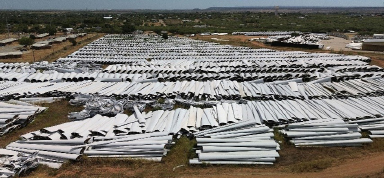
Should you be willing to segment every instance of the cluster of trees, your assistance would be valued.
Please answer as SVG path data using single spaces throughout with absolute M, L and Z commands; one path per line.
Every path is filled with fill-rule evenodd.
M 314 32 L 347 32 L 350 30 L 356 31 L 360 34 L 384 33 L 384 25 L 382 22 L 384 19 L 383 15 L 360 14 L 338 13 L 325 14 L 317 13 L 310 14 L 292 13 L 280 14 L 276 17 L 274 13 L 254 13 L 250 12 L 226 13 L 210 12 L 212 13 L 192 13 L 166 14 L 162 16 L 169 15 L 165 17 L 170 22 L 170 16 L 174 20 L 178 19 L 181 23 L 170 23 L 165 26 L 145 26 L 139 28 L 146 30 L 158 31 L 164 30 L 181 34 L 188 34 L 206 32 L 225 32 L 230 33 L 236 31 L 291 31 Z M 183 19 L 188 19 L 188 22 L 182 22 Z
M 0 33 L 7 31 L 5 22 L 9 23 L 10 32 L 42 33 L 48 33 L 53 34 L 64 28 L 73 28 L 80 31 L 89 32 L 122 33 L 129 33 L 137 29 L 142 30 L 151 30 L 156 32 L 163 31 L 168 31 L 172 33 L 187 34 L 206 32 L 225 32 L 230 33 L 236 31 L 289 31 L 293 30 L 307 32 L 345 32 L 349 30 L 357 31 L 361 34 L 384 33 L 384 17 L 379 14 L 374 15 L 368 14 L 332 13 L 328 14 L 314 13 L 309 14 L 293 13 L 284 13 L 277 16 L 273 13 L 233 12 L 232 13 L 210 12 L 181 12 L 177 13 L 165 12 L 114 12 L 102 11 L 98 12 L 80 11 L 74 11 L 70 12 L 62 11 L 52 12 L 48 13 L 35 11 L 31 12 L 25 11 L 4 11 L 0 13 Z M 111 16 L 113 19 L 105 19 L 104 16 Z

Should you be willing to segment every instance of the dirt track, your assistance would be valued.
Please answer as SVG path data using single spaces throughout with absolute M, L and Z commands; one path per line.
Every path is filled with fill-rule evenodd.
M 221 170 L 217 172 L 212 172 L 212 169 L 208 168 L 197 172 L 193 171 L 189 172 L 192 174 L 185 175 L 182 177 L 214 177 L 212 178 L 221 177 L 248 177 L 271 178 L 281 177 L 288 178 L 298 178 L 302 177 L 315 178 L 325 178 L 348 177 L 384 177 L 384 171 L 383 173 L 384 163 L 384 153 L 374 153 L 376 154 L 371 154 L 364 158 L 356 159 L 350 159 L 339 165 L 331 167 L 322 171 L 317 172 L 303 173 L 290 173 L 277 170 L 269 168 L 264 169 L 246 168 L 233 168 L 225 170 Z

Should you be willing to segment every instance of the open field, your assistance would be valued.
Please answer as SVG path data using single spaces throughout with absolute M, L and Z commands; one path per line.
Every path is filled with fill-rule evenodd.
M 178 10 L 85 10 L 76 11 L 68 10 L 58 11 L 52 10 L 46 11 L 6 10 L 0 11 L 0 40 L 8 38 L 7 30 L 13 38 L 19 37 L 20 33 L 28 34 L 55 33 L 59 36 L 63 35 L 70 28 L 78 32 L 87 32 L 88 36 L 76 38 L 77 45 L 73 47 L 70 41 L 57 44 L 53 44 L 51 49 L 29 50 L 18 59 L 12 59 L 0 60 L 7 63 L 45 61 L 53 62 L 74 52 L 106 34 L 125 33 L 130 33 L 136 30 L 149 31 L 159 34 L 166 30 L 170 34 L 183 36 L 189 34 L 196 34 L 208 32 L 230 34 L 237 31 L 295 31 L 320 33 L 331 32 L 339 32 L 348 35 L 350 39 L 356 35 L 363 36 L 371 36 L 375 33 L 384 33 L 384 27 L 382 23 L 384 18 L 383 7 L 366 8 L 362 7 L 335 8 L 289 7 L 281 7 L 275 15 L 275 6 L 261 8 L 249 7 L 222 8 L 218 7 L 182 11 Z M 384 139 L 374 139 L 373 143 L 364 145 L 360 147 L 325 147 L 297 148 L 275 130 L 275 140 L 280 143 L 279 157 L 273 165 L 188 165 L 189 159 L 196 157 L 195 152 L 196 140 L 184 136 L 178 139 L 166 156 L 159 162 L 153 162 L 146 160 L 140 160 L 116 158 L 90 158 L 84 155 L 80 161 L 71 161 L 66 163 L 59 169 L 53 169 L 42 165 L 22 177 L 37 177 L 41 178 L 56 177 L 162 177 L 242 177 L 246 178 L 251 177 L 273 178 L 278 177 L 294 178 L 299 177 L 384 177 Z M 258 36 L 201 36 L 197 35 L 194 39 L 216 42 L 222 44 L 255 48 L 266 48 L 285 51 L 303 51 L 317 53 L 331 53 L 368 56 L 372 59 L 371 64 L 384 67 L 384 52 L 353 51 L 344 47 L 351 41 L 338 38 L 323 42 L 325 48 L 330 47 L 330 50 L 277 47 L 254 41 L 248 40 Z M 4 147 L 10 143 L 19 139 L 19 136 L 36 130 L 71 121 L 67 118 L 68 112 L 81 111 L 83 107 L 71 106 L 67 100 L 48 104 L 42 104 L 47 110 L 36 117 L 34 121 L 25 127 L 8 134 L 0 138 L 0 148 Z M 187 107 L 180 104 L 175 104 L 173 109 L 180 107 Z M 145 107 L 146 112 L 156 109 L 151 107 Z M 125 110 L 125 114 L 132 115 L 132 111 Z M 368 132 L 362 132 L 363 137 L 368 137 Z M 9 48 L 2 48 L 7 52 L 15 49 Z M 360 99 L 361 95 L 353 95 L 354 98 Z M 132 50 L 126 48 L 120 51 L 124 52 Z M 236 71 L 230 74 L 237 75 L 241 72 Z M 163 52 L 172 54 L 172 49 Z M 44 40 L 51 37 L 46 37 L 35 41 Z M 19 46 L 17 42 L 9 46 Z M 107 56 L 109 51 L 103 51 Z M 108 65 L 101 66 L 105 69 Z M 23 85 L 26 90 L 31 90 Z M 124 87 L 113 87 L 119 89 Z M 103 18 L 107 16 L 112 18 Z
M 384 139 L 377 139 L 371 144 L 355 148 L 296 148 L 292 145 L 285 142 L 281 136 L 275 133 L 276 139 L 282 142 L 280 153 L 280 157 L 274 166 L 260 166 L 238 165 L 225 166 L 205 165 L 188 166 L 188 159 L 194 156 L 192 152 L 193 147 L 196 142 L 185 137 L 178 140 L 176 144 L 165 158 L 159 163 L 141 160 L 123 159 L 114 159 L 90 158 L 84 157 L 80 162 L 69 162 L 65 164 L 58 170 L 52 169 L 45 166 L 40 166 L 25 177 L 267 177 L 285 177 L 289 178 L 304 177 L 384 177 Z M 42 105 L 50 108 L 38 116 L 35 121 L 24 128 L 16 131 L 1 138 L 0 145 L 2 147 L 13 141 L 17 140 L 19 136 L 28 132 L 69 121 L 67 117 L 68 112 L 77 111 L 81 110 L 81 108 L 70 106 L 67 101 L 64 101 L 55 103 Z M 253 47 L 254 48 L 270 48 L 278 50 L 302 50 L 300 48 L 288 48 L 272 47 L 256 42 L 248 42 L 248 38 L 254 37 L 236 36 L 227 36 L 222 37 L 231 41 L 223 41 L 218 43 Z M 93 40 L 89 39 L 74 47 L 69 44 L 63 46 L 52 55 L 48 53 L 53 49 L 46 50 L 46 58 L 50 61 L 69 54 Z M 369 53 L 340 51 L 335 53 L 356 54 L 370 56 L 373 60 L 372 64 L 384 66 L 384 55 L 377 53 Z M 205 37 L 197 37 L 199 39 L 209 40 L 213 36 Z M 325 52 L 321 50 L 303 50 L 310 52 Z M 94 35 L 91 39 L 95 39 L 101 36 Z M 67 50 L 62 49 L 67 46 Z

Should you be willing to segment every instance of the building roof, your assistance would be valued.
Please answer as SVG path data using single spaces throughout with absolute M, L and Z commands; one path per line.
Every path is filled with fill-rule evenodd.
M 13 42 L 18 40 L 15 38 L 9 38 L 7 39 L 1 40 L 0 43 L 8 43 Z
M 384 43 L 384 39 L 368 39 L 364 40 L 363 44 L 364 43 Z

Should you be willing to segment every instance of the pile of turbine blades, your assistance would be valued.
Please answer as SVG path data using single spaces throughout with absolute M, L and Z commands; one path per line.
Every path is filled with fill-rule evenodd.
M 31 169 L 33 169 L 37 167 L 39 162 L 38 159 L 38 152 L 36 152 L 28 154 L 22 154 L 18 152 L 10 150 L 2 149 L 0 149 L 0 177 L 5 177 L 5 178 L 9 177 L 13 177 L 17 175 L 20 175 L 27 172 Z
M 159 161 L 165 155 L 172 144 L 172 135 L 166 132 L 144 133 L 140 130 L 132 131 L 137 134 L 123 134 L 120 132 L 116 132 L 116 127 L 126 123 L 129 118 L 126 114 L 119 114 L 114 117 L 109 117 L 98 115 L 84 120 L 65 123 L 22 135 L 20 140 L 7 145 L 6 149 L 28 154 L 38 152 L 38 159 L 41 164 L 45 164 L 51 167 L 59 167 L 67 160 L 79 160 L 81 155 L 85 154 L 91 157 L 128 157 L 149 159 Z M 141 127 L 136 128 L 141 130 Z
M 369 65 L 370 59 L 366 57 L 335 54 L 311 53 L 299 51 L 279 51 L 267 49 L 253 49 L 245 47 L 236 47 L 178 37 L 170 37 L 167 41 L 156 35 L 106 35 L 55 63 L 41 62 L 30 64 L 26 63 L 0 64 L 0 100 L 19 99 L 18 108 L 36 107 L 33 114 L 28 111 L 32 116 L 44 109 L 24 103 L 52 102 L 58 99 L 70 98 L 70 105 L 85 106 L 84 111 L 69 113 L 70 122 L 42 129 L 21 136 L 22 140 L 9 144 L 6 149 L 17 151 L 52 167 L 58 167 L 67 160 L 77 160 L 84 154 L 90 157 L 126 157 L 147 159 L 159 161 L 167 154 L 176 137 L 185 134 L 196 136 L 197 141 L 196 152 L 198 156 L 190 160 L 190 164 L 273 164 L 279 156 L 279 144 L 273 140 L 272 126 L 288 125 L 280 132 L 297 147 L 338 146 L 360 146 L 373 141 L 368 138 L 361 138 L 360 130 L 369 132 L 371 138 L 384 137 L 384 68 Z M 21 116 L 26 120 L 33 119 L 26 112 L 18 115 L 16 110 L 11 117 L 6 113 L 0 119 L 0 135 L 4 129 L 12 130 L 21 120 Z M 10 113 L 9 105 L 0 103 L 0 109 Z M 144 112 L 145 106 L 151 106 L 153 110 Z M 125 110 L 133 111 L 132 115 L 122 114 Z M 102 69 L 100 64 L 114 64 Z M 280 35 L 287 32 L 277 32 L 272 34 Z M 252 35 L 245 32 L 238 34 Z
M 358 124 L 360 129 L 363 131 L 367 131 L 369 135 L 370 138 L 384 138 L 384 118 L 382 117 L 378 117 L 380 118 L 374 118 L 359 120 L 350 121 L 347 123 L 354 124 Z
M 384 116 L 384 97 L 362 97 L 358 98 L 350 98 L 334 100 L 335 99 L 302 100 L 298 99 L 290 100 L 276 100 L 239 102 L 220 102 L 200 108 L 199 106 L 189 105 L 189 109 L 178 108 L 174 110 L 157 110 L 146 112 L 142 112 L 145 105 L 132 105 L 134 113 L 123 123 L 115 128 L 115 132 L 121 134 L 128 134 L 150 132 L 166 132 L 176 134 L 182 129 L 190 132 L 194 132 L 223 125 L 245 121 L 253 121 L 260 125 L 264 124 L 271 125 L 276 125 L 296 122 L 300 122 L 314 120 L 324 120 L 331 119 L 348 120 L 352 121 L 380 117 Z
M 70 104 L 73 105 L 80 105 L 81 102 L 85 106 L 84 110 L 83 110 L 79 112 L 72 112 L 68 114 L 68 118 L 70 119 L 77 120 L 85 119 L 91 117 L 92 117 L 98 114 L 105 116 L 114 116 L 120 113 L 123 113 L 124 111 L 125 100 L 117 100 L 113 98 L 109 98 L 96 96 L 92 95 L 93 96 L 88 97 L 85 95 L 77 95 L 75 98 L 70 100 Z
M 197 145 L 196 149 L 197 157 L 189 160 L 189 164 L 264 164 L 273 164 L 279 156 L 278 151 L 280 148 L 279 144 L 273 139 L 274 136 L 271 129 L 264 125 L 257 125 L 257 123 L 253 121 L 247 121 L 245 122 L 240 122 L 210 129 L 194 133 L 196 137 Z
M 31 105 L 23 102 L 17 101 L 10 101 L 9 103 L 1 102 L 0 103 L 0 137 L 17 129 L 24 127 L 28 124 L 33 121 L 36 116 L 37 115 L 42 112 L 47 108 L 43 107 L 40 107 Z
M 167 133 L 161 132 L 154 133 L 150 133 L 135 135 L 130 135 L 102 138 L 95 137 L 95 142 L 89 145 L 88 149 L 83 153 L 90 157 L 126 157 L 135 158 L 146 159 L 154 161 L 161 161 L 162 157 L 167 155 L 170 147 L 174 144 L 172 140 L 174 138 Z
M 83 94 L 98 94 L 102 96 L 112 96 L 129 97 L 130 99 L 151 100 L 161 98 L 175 98 L 179 96 L 184 99 L 230 100 L 249 99 L 263 100 L 278 99 L 309 99 L 369 96 L 384 96 L 384 86 L 381 84 L 384 79 L 372 77 L 374 78 L 347 80 L 349 81 L 331 82 L 330 78 L 320 81 L 316 81 L 305 83 L 298 83 L 298 80 L 293 80 L 281 82 L 268 83 L 246 82 L 240 82 L 224 80 L 215 80 L 203 82 L 196 81 L 156 82 L 143 83 L 133 82 L 92 82 L 88 81 L 80 82 L 48 83 L 50 82 L 38 83 L 10 82 L 0 82 L 0 99 L 6 100 L 26 97 L 51 96 L 49 97 L 65 96 L 69 96 L 76 93 Z
M 19 102 L 20 101 L 32 104 L 49 103 L 51 103 L 62 100 L 63 99 L 65 99 L 65 97 L 30 97 L 28 98 L 19 98 Z
M 349 56 L 333 54 L 310 53 L 298 51 L 287 52 L 264 49 L 254 49 L 243 47 L 234 47 L 185 38 L 172 37 L 165 42 L 161 37 L 141 35 L 107 35 L 55 63 L 40 62 L 31 64 L 0 65 L 1 73 L 0 81 L 24 81 L 28 82 L 63 81 L 71 81 L 75 82 L 89 80 L 117 82 L 126 81 L 156 80 L 165 81 L 175 81 L 192 80 L 205 81 L 215 79 L 226 79 L 240 82 L 259 79 L 268 82 L 301 78 L 305 81 L 342 75 L 344 79 L 358 78 L 369 76 L 383 76 L 382 68 L 368 67 L 369 58 L 361 56 Z M 99 66 L 93 62 L 110 63 L 121 63 L 117 65 L 110 65 L 102 73 Z M 44 69 L 43 73 L 39 73 L 38 69 Z M 100 61 L 94 56 L 99 56 Z
M 359 65 L 347 66 L 351 63 L 347 61 L 343 63 L 336 61 L 341 66 L 329 67 L 324 67 L 322 63 L 329 63 L 329 61 L 319 61 L 313 64 L 305 63 L 309 61 L 294 62 L 290 64 L 286 61 L 262 63 L 251 61 L 239 60 L 235 62 L 220 61 L 212 62 L 197 61 L 193 62 L 186 60 L 174 60 L 167 63 L 147 64 L 143 65 L 139 64 L 133 65 L 110 65 L 102 72 L 98 70 L 90 70 L 88 69 L 84 72 L 82 68 L 77 68 L 70 70 L 63 71 L 56 68 L 40 72 L 38 68 L 27 69 L 23 68 L 6 69 L 0 72 L 1 76 L 0 81 L 30 82 L 34 83 L 51 81 L 52 82 L 65 82 L 98 81 L 109 81 L 113 82 L 150 80 L 148 81 L 206 81 L 214 79 L 226 79 L 240 82 L 258 80 L 265 82 L 270 82 L 282 80 L 288 80 L 298 78 L 302 78 L 303 81 L 309 81 L 326 77 L 337 77 L 333 80 L 345 80 L 375 76 L 383 77 L 383 69 L 376 66 L 367 66 L 367 63 L 363 62 Z
M 291 35 L 293 33 L 302 33 L 298 31 L 259 31 L 257 32 L 233 32 L 232 35 L 238 35 L 255 36 L 274 36 Z
M 357 124 L 353 124 L 347 123 L 340 119 L 331 119 L 327 120 L 319 120 L 288 124 L 280 133 L 284 135 L 284 137 L 292 143 L 297 147 L 332 147 L 339 146 L 344 147 L 349 146 L 362 146 L 363 144 L 372 143 L 372 140 L 368 138 L 361 138 L 362 136 L 359 129 Z
M 217 61 L 222 60 L 226 61 L 241 60 L 252 60 L 269 62 L 278 61 L 282 61 L 282 58 L 289 58 L 289 60 L 308 60 L 317 59 L 339 61 L 342 63 L 335 62 L 335 65 L 343 64 L 342 60 L 352 62 L 344 65 L 352 65 L 359 61 L 364 62 L 369 62 L 369 58 L 358 56 L 347 56 L 335 54 L 315 53 L 311 53 L 296 51 L 278 51 L 267 49 L 253 49 L 246 47 L 237 47 L 215 43 L 179 37 L 171 37 L 164 41 L 160 36 L 138 35 L 107 35 L 102 38 L 95 41 L 68 56 L 68 57 L 59 59 L 59 61 L 85 61 L 103 63 L 137 63 L 146 64 L 161 60 L 162 65 L 169 60 L 198 60 Z

